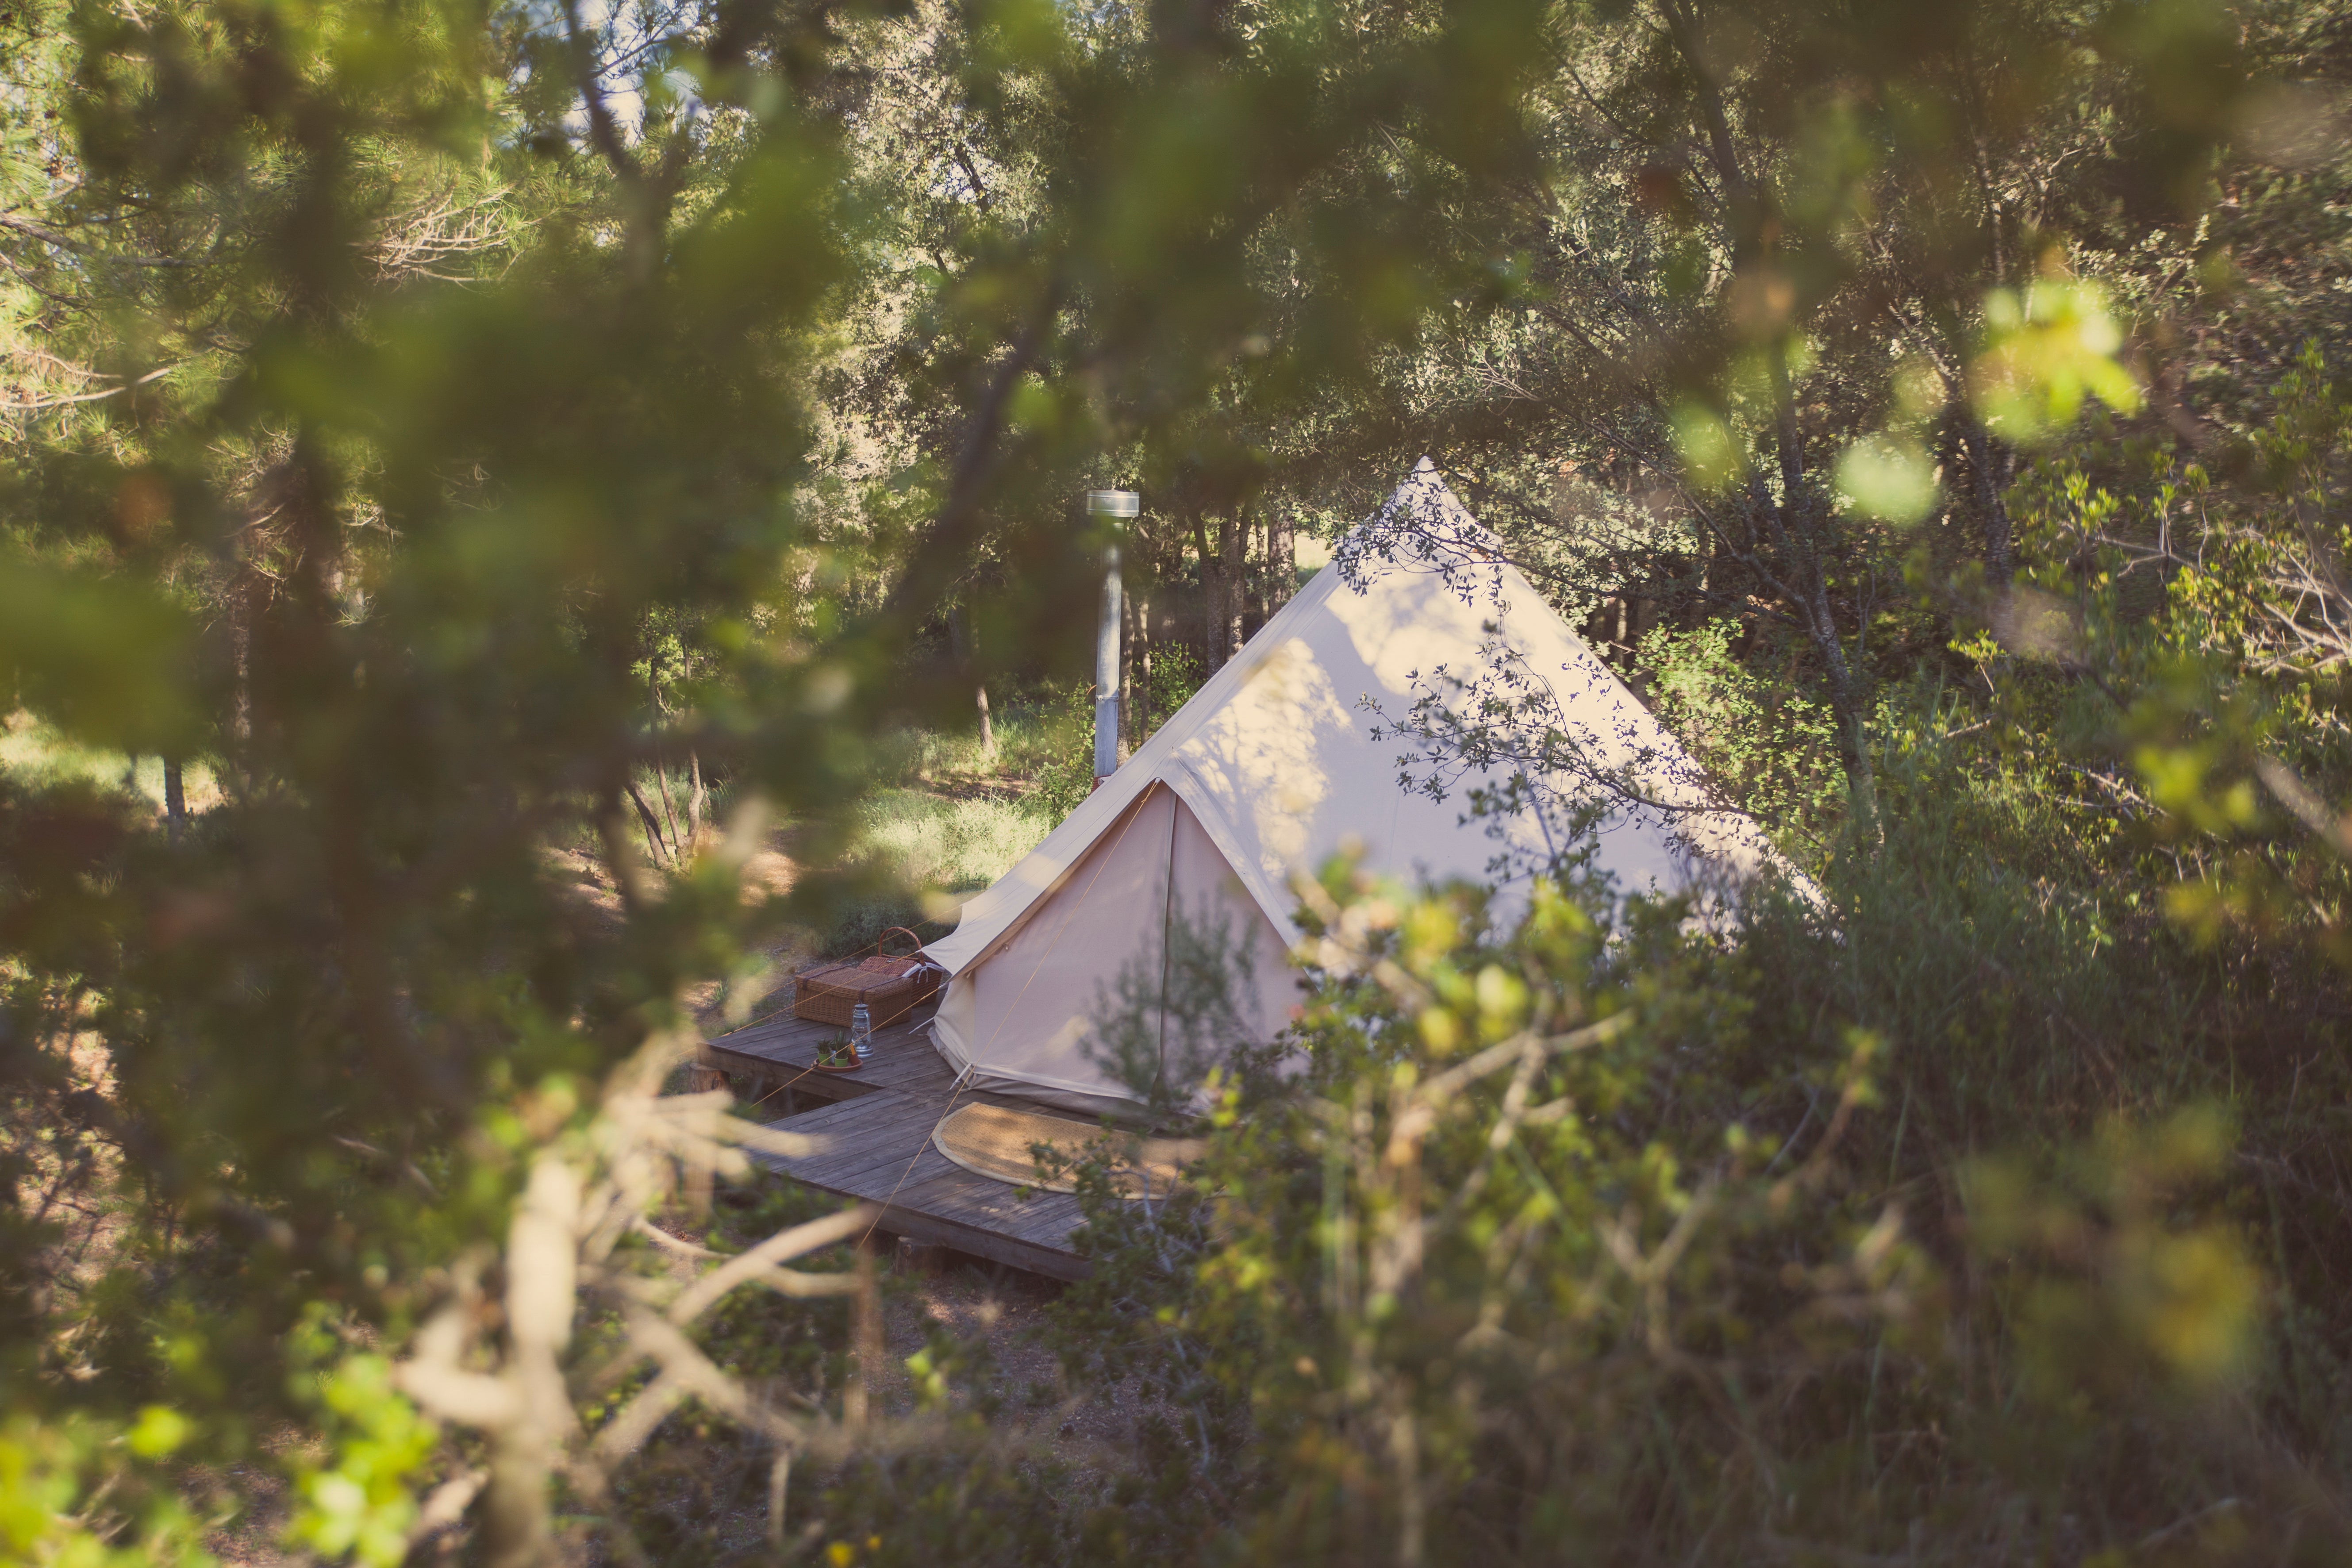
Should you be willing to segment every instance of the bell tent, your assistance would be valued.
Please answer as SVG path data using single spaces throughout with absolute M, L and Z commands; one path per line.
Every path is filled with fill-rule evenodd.
M 928 950 L 950 976 L 930 1028 L 937 1048 L 971 1085 L 1088 1113 L 1133 1109 L 1140 1095 L 1105 1067 L 1090 1039 L 1121 978 L 1165 951 L 1179 922 L 1222 928 L 1243 976 L 1234 1011 L 1244 1031 L 1269 1041 L 1291 1018 L 1298 991 L 1286 955 L 1298 937 L 1290 878 L 1352 845 L 1370 869 L 1412 880 L 1493 882 L 1498 864 L 1541 864 L 1559 826 L 1536 809 L 1472 817 L 1472 792 L 1502 788 L 1525 759 L 1463 763 L 1441 799 L 1402 778 L 1392 725 L 1451 683 L 1511 670 L 1515 689 L 1574 737 L 1577 753 L 1635 786 L 1604 791 L 1590 772 L 1545 781 L 1554 800 L 1588 800 L 1589 864 L 1622 892 L 1733 889 L 1778 860 L 1751 821 L 1714 806 L 1686 753 L 1511 564 L 1425 460 L 1339 553 L 1348 566 L 1323 569 L 1033 852 L 963 907 L 957 930 Z M 1507 883 L 1496 895 L 1502 919 L 1526 892 Z

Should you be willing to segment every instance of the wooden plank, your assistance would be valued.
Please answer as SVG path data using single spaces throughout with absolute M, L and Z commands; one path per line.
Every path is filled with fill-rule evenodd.
M 769 1126 L 810 1139 L 814 1146 L 810 1153 L 796 1156 L 760 1155 L 757 1162 L 771 1169 L 803 1179 L 817 1167 L 840 1159 L 843 1154 L 871 1145 L 864 1124 L 876 1108 L 868 1102 L 875 1097 L 866 1098 L 843 1102 L 772 1122 Z M 890 1100 L 902 1100 L 904 1097 L 891 1096 Z
M 1073 1251 L 1039 1246 L 1021 1239 L 892 1204 L 884 1213 L 879 1227 L 919 1241 L 938 1244 L 997 1263 L 1049 1278 L 1068 1281 L 1083 1280 L 1090 1273 L 1090 1265 Z
M 1071 1194 L 1034 1193 L 1024 1201 L 1011 1185 L 957 1168 L 952 1173 L 900 1193 L 891 1205 L 988 1231 L 1032 1246 L 1076 1255 L 1068 1237 L 1083 1221 L 1076 1199 Z
M 865 1136 L 877 1136 L 890 1124 L 914 1117 L 935 1119 L 940 1103 L 927 1097 L 909 1095 L 896 1090 L 877 1089 L 866 1096 L 795 1117 L 777 1125 L 797 1131 L 803 1123 L 824 1126 L 829 1131 L 845 1133 L 855 1130 Z
M 876 1031 L 876 1057 L 855 1075 L 810 1072 L 816 1044 L 840 1032 L 835 1027 L 782 1015 L 705 1044 L 701 1063 L 763 1085 L 790 1086 L 796 1098 L 825 1102 L 771 1124 L 815 1141 L 812 1153 L 795 1157 L 757 1156 L 759 1164 L 820 1191 L 885 1204 L 879 1228 L 1059 1279 L 1081 1279 L 1088 1269 L 1069 1238 L 1084 1221 L 1074 1195 L 1033 1192 L 1025 1199 L 1013 1185 L 973 1173 L 946 1159 L 929 1141 L 938 1121 L 961 1103 L 996 1104 L 1034 1111 L 1042 1108 L 1014 1097 L 956 1087 L 955 1075 L 922 1029 L 933 1009 Z M 1074 1128 L 1091 1131 L 1093 1123 L 1071 1116 Z
M 917 1116 L 867 1101 L 837 1116 L 808 1115 L 778 1124 L 797 1131 L 826 1131 L 829 1142 L 856 1142 L 865 1152 L 805 1156 L 788 1163 L 795 1174 L 841 1191 L 879 1201 L 901 1202 L 905 1193 L 924 1186 L 937 1201 L 952 1204 L 949 1217 L 1016 1226 L 1026 1238 L 1060 1246 L 1081 1218 L 1073 1195 L 1038 1193 L 1024 1200 L 1014 1185 L 972 1173 L 946 1158 L 931 1142 L 931 1134 L 948 1109 L 944 1104 L 922 1104 Z
M 822 1072 L 810 1063 L 735 1052 L 723 1046 L 706 1045 L 697 1053 L 699 1063 L 778 1084 L 790 1082 L 793 1087 L 837 1098 L 852 1098 L 878 1086 L 862 1070 L 845 1073 Z
M 907 1168 L 928 1145 L 929 1136 L 939 1117 L 938 1106 L 891 1093 L 887 1100 L 879 1095 L 855 1103 L 814 1130 L 825 1144 L 821 1151 L 788 1160 L 789 1169 L 803 1179 L 845 1190 L 859 1173 L 878 1168 Z M 793 1118 L 776 1125 L 782 1131 L 808 1131 L 807 1118 Z
M 887 1117 L 894 1106 L 920 1106 L 920 1100 L 886 1090 L 835 1103 L 769 1123 L 772 1129 L 802 1133 L 830 1133 L 854 1127 L 879 1113 Z
M 820 1073 L 813 1068 L 817 1045 L 841 1033 L 833 1026 L 793 1018 L 768 1019 L 704 1044 L 697 1058 L 701 1065 L 747 1080 L 762 1100 L 783 1089 L 796 1100 L 838 1101 L 859 1098 L 884 1088 L 945 1093 L 952 1089 L 953 1075 L 921 1029 L 929 1010 L 923 1015 L 876 1032 L 876 1055 L 856 1073 Z
M 755 1156 L 755 1162 L 777 1174 L 787 1176 L 808 1186 L 844 1195 L 878 1200 L 896 1189 L 895 1174 L 905 1167 L 908 1156 L 903 1151 L 897 1162 L 851 1162 L 845 1163 L 796 1163 L 789 1158 L 771 1155 Z
M 808 1136 L 815 1146 L 811 1153 L 790 1158 L 795 1170 L 840 1160 L 859 1152 L 881 1146 L 886 1155 L 892 1147 L 912 1147 L 915 1140 L 911 1131 L 894 1138 L 888 1134 L 893 1122 L 910 1123 L 932 1114 L 922 1102 L 887 1092 L 807 1112 L 770 1124 L 775 1129 Z
M 969 1223 L 985 1222 L 1012 1232 L 1028 1225 L 1032 1211 L 1063 1195 L 1031 1191 L 1025 1198 L 1018 1188 L 955 1166 L 948 1174 L 901 1193 L 899 1201 Z
M 870 1194 L 872 1202 L 888 1197 L 877 1228 L 950 1247 L 985 1259 L 1055 1279 L 1073 1281 L 1086 1277 L 1089 1268 L 1066 1239 L 1079 1219 L 1075 1199 L 1064 1194 L 1041 1194 L 1033 1200 L 1040 1212 L 1023 1230 L 1031 1234 L 1013 1234 L 997 1211 L 1013 1200 L 1012 1188 L 949 1164 L 947 1174 L 898 1190 L 894 1196 L 886 1186 Z M 756 1163 L 816 1190 L 848 1197 L 868 1196 L 844 1186 L 799 1177 L 778 1157 L 759 1155 Z M 992 1201 L 981 1191 L 992 1187 L 1004 1195 Z
M 1072 1236 L 1085 1226 L 1084 1212 L 1076 1194 L 1052 1194 L 1037 1207 L 1021 1234 L 1024 1239 L 1065 1248 L 1072 1248 Z
M 786 1013 L 773 1015 L 712 1040 L 709 1043 L 743 1054 L 805 1064 L 812 1060 L 817 1043 L 846 1032 L 841 1026 L 796 1018 Z M 913 1043 L 937 1057 L 926 1036 L 920 1032 L 937 1008 L 924 1007 L 909 1016 L 876 1029 L 877 1043 Z
M 813 1058 L 815 1042 L 837 1031 L 786 1016 L 761 1021 L 709 1042 L 713 1045 L 740 1054 L 804 1065 Z
M 849 1084 L 943 1097 L 952 1090 L 953 1076 L 926 1041 L 884 1043 L 877 1041 L 875 1055 L 853 1073 L 834 1075 Z
M 1074 1194 L 1039 1194 L 1021 1211 L 1006 1218 L 989 1218 L 984 1222 L 1003 1227 L 1016 1239 L 1057 1249 L 1075 1252 L 1074 1235 L 1085 1226 L 1084 1213 Z M 980 1214 L 958 1214 L 971 1223 L 983 1223 Z
M 723 1044 L 705 1044 L 698 1053 L 698 1061 L 729 1072 L 743 1074 L 779 1083 L 803 1078 L 821 1087 L 828 1083 L 856 1092 L 865 1092 L 866 1085 L 856 1081 L 860 1075 L 820 1073 L 808 1062 L 795 1062 L 771 1057 L 736 1051 Z
M 877 1092 L 876 1086 L 844 1081 L 855 1075 L 821 1073 L 761 1058 L 740 1057 L 705 1045 L 697 1060 L 742 1082 L 738 1090 L 747 1098 L 763 1101 L 787 1091 L 800 1100 L 827 1103 L 855 1100 Z
M 975 1184 L 968 1188 L 926 1195 L 924 1202 L 939 1204 L 947 1213 L 965 1221 L 1001 1226 L 1018 1239 L 1071 1251 L 1071 1235 L 1085 1225 L 1084 1212 L 1076 1194 L 1035 1192 L 1023 1202 L 1003 1184 L 964 1173 Z
M 870 1188 L 887 1193 L 899 1184 L 898 1177 L 912 1171 L 923 1151 L 911 1139 L 890 1147 L 881 1147 L 863 1140 L 851 1148 L 794 1162 L 791 1170 L 796 1177 L 836 1190 L 871 1196 Z
M 742 1068 L 790 1074 L 814 1069 L 814 1047 L 792 1051 L 774 1042 L 740 1042 L 735 1036 L 704 1043 L 698 1056 L 706 1060 L 719 1058 Z
M 901 1194 L 886 1205 L 879 1226 L 922 1241 L 935 1241 L 988 1259 L 1061 1279 L 1073 1280 L 1086 1278 L 1090 1266 L 1065 1241 L 1048 1246 L 1011 1233 L 987 1218 L 956 1212 L 961 1206 L 941 1194 L 940 1182 Z M 955 1177 L 943 1178 L 952 1190 L 963 1182 L 986 1182 L 959 1170 Z
M 927 1136 L 918 1147 L 903 1151 L 896 1163 L 874 1167 L 858 1174 L 850 1183 L 858 1195 L 879 1201 L 893 1199 L 904 1190 L 961 1169 L 936 1150 Z
M 889 1088 L 932 1092 L 943 1096 L 952 1090 L 955 1075 L 926 1037 L 918 1037 L 911 1040 L 885 1043 L 877 1041 L 875 1056 L 856 1076 Z

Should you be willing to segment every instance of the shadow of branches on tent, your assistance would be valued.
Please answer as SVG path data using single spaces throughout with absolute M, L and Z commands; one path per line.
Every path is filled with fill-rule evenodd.
M 1150 1126 L 1189 1120 L 1202 1109 L 1209 1076 L 1265 1037 L 1251 942 L 1234 931 L 1229 913 L 1204 897 L 1192 912 L 1163 891 L 1167 918 L 1163 931 L 1147 938 L 1108 986 L 1097 983 L 1091 1030 L 1079 1047 L 1088 1061 L 1136 1096 Z

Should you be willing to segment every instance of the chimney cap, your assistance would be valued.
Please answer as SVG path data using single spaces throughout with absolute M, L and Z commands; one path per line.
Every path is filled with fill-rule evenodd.
M 1097 489 L 1087 491 L 1087 508 L 1089 514 L 1118 518 L 1134 518 L 1139 514 L 1139 495 L 1137 491 L 1118 489 Z

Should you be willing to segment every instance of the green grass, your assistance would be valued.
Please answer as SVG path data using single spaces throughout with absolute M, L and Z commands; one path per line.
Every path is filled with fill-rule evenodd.
M 1071 753 L 1087 743 L 1066 697 L 1048 692 L 1006 702 L 994 726 L 995 749 L 983 752 L 976 727 L 951 732 L 908 729 L 887 737 L 884 753 L 892 760 L 880 786 L 860 807 L 857 851 L 887 861 L 910 890 L 964 894 L 988 886 L 1027 853 L 1061 818 L 1040 788 Z
M 38 717 L 21 711 L 0 719 L 0 771 L 27 784 L 59 783 L 80 778 L 103 785 L 128 789 L 145 798 L 160 815 L 164 805 L 163 760 L 152 754 L 133 760 L 120 752 L 86 747 L 69 740 Z M 221 795 L 211 770 L 200 763 L 184 765 L 183 785 L 188 811 L 194 813 L 217 801 Z
M 890 787 L 877 791 L 861 807 L 854 855 L 866 858 L 896 888 L 877 897 L 854 900 L 840 906 L 824 930 L 814 934 L 813 946 L 822 956 L 840 956 L 871 948 L 889 927 L 906 927 L 929 942 L 953 929 L 957 903 L 1001 877 L 1055 826 L 1055 819 L 1032 797 L 952 796 L 919 788 Z
M 841 906 L 813 942 L 819 953 L 834 957 L 866 949 L 890 926 L 904 926 L 930 940 L 953 928 L 955 905 L 1003 875 L 1057 824 L 1059 816 L 1040 786 L 1055 771 L 1055 760 L 1086 739 L 1072 727 L 1066 702 L 1047 692 L 1042 699 L 1007 701 L 994 726 L 996 746 L 992 753 L 982 751 L 976 726 L 959 731 L 901 730 L 885 741 L 886 765 L 879 786 L 860 805 L 849 858 L 865 861 L 894 889 L 877 897 L 853 900 Z
M 859 835 L 860 849 L 890 862 L 899 879 L 913 889 L 950 894 L 968 893 L 988 886 L 1026 854 L 1055 824 L 1029 797 L 950 796 L 912 787 L 878 790 L 862 807 Z
M 993 717 L 994 753 L 982 752 L 976 721 L 951 732 L 908 729 L 891 735 L 885 743 L 900 784 L 915 784 L 950 780 L 996 783 L 1016 789 L 1034 784 L 1065 749 L 1083 739 L 1073 735 L 1065 700 L 1048 692 L 1007 698 Z

